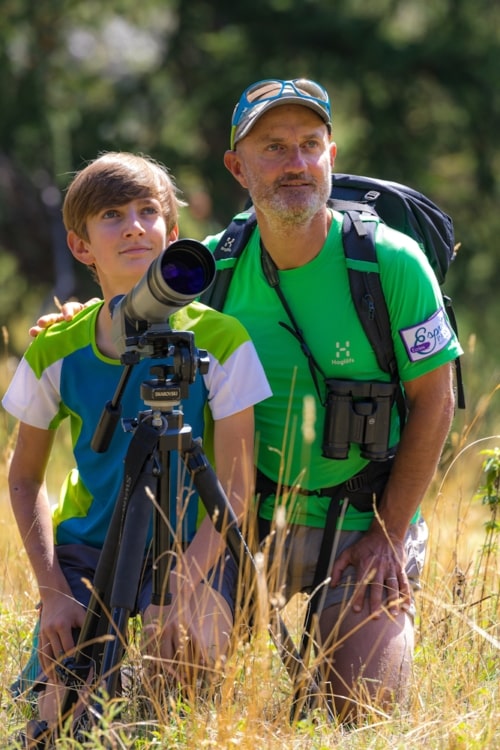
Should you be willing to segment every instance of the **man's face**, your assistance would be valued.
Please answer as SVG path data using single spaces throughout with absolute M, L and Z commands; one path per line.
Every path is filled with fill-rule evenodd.
M 309 109 L 299 105 L 283 105 L 270 110 L 259 119 L 248 135 L 237 144 L 236 152 L 227 152 L 225 160 L 226 165 L 242 186 L 248 189 L 254 205 L 267 216 L 283 223 L 299 224 L 315 215 L 319 210 L 323 210 L 330 193 L 332 168 L 335 155 L 335 144 L 331 143 L 327 129 L 321 118 Z

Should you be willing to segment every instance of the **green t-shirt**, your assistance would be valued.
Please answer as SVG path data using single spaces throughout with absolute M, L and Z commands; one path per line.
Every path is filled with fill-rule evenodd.
M 257 227 L 236 265 L 223 310 L 238 318 L 250 333 L 270 383 L 273 396 L 255 407 L 258 468 L 267 476 L 288 486 L 299 484 L 303 489 L 314 490 L 339 484 L 358 473 L 367 463 L 356 444 L 352 443 L 347 460 L 333 460 L 322 457 L 324 410 L 314 386 L 307 361 L 296 338 L 279 323 L 291 324 L 275 290 L 270 287 L 262 271 L 260 256 L 260 235 Z M 381 370 L 356 312 L 350 291 L 341 234 L 342 216 L 335 212 L 328 237 L 320 253 L 306 265 L 279 273 L 281 288 L 312 354 L 328 378 L 365 381 L 389 381 L 389 376 Z M 414 379 L 456 358 L 461 349 L 444 312 L 441 291 L 426 257 L 415 242 L 380 223 L 376 235 L 378 266 L 391 321 L 395 352 L 402 381 Z M 324 527 L 329 498 L 294 494 L 289 516 L 295 523 Z M 361 514 L 349 507 L 343 529 L 367 529 L 373 515 Z M 262 502 L 261 511 L 263 517 L 271 519 L 276 501 L 272 496 Z M 399 441 L 399 420 L 394 407 L 391 428 L 391 446 Z M 214 250 L 218 238 L 210 237 L 205 243 Z M 427 342 L 423 347 L 413 346 L 423 335 Z

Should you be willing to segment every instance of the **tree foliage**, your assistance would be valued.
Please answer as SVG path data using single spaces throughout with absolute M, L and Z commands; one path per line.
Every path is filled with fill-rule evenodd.
M 230 114 L 242 88 L 258 78 L 310 76 L 320 80 L 331 93 L 334 112 L 334 135 L 339 147 L 337 169 L 405 182 L 428 194 L 453 216 L 460 253 L 447 282 L 458 309 L 466 305 L 469 325 L 489 330 L 483 316 L 492 309 L 490 332 L 498 310 L 495 271 L 500 259 L 498 198 L 500 94 L 500 6 L 487 0 L 371 0 L 345 0 L 255 0 L 251 3 L 163 0 L 118 0 L 104 4 L 91 0 L 52 0 L 48 4 L 25 0 L 3 0 L 0 22 L 0 82 L 3 109 L 0 126 L 0 281 L 10 288 L 54 289 L 62 297 L 95 293 L 68 255 L 60 219 L 61 194 L 71 173 L 102 150 L 122 149 L 148 153 L 168 164 L 192 206 L 183 216 L 182 232 L 202 238 L 206 230 L 223 226 L 240 206 L 243 196 L 222 165 L 222 155 L 228 144 Z M 0 314 L 6 323 L 13 312 L 12 297 L 1 295 Z

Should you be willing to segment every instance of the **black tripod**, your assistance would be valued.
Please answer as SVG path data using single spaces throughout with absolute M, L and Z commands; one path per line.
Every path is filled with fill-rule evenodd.
M 141 383 L 141 398 L 149 409 L 140 412 L 136 418 L 122 421 L 125 429 L 134 433 L 125 458 L 123 480 L 95 573 L 91 598 L 73 656 L 68 658 L 57 668 L 59 676 L 66 686 L 60 712 L 59 727 L 51 728 L 40 721 L 32 732 L 33 747 L 52 748 L 64 723 L 74 710 L 82 689 L 88 694 L 85 709 L 73 723 L 75 737 L 97 722 L 102 714 L 103 698 L 113 698 L 119 690 L 120 668 L 127 642 L 128 621 L 135 608 L 152 514 L 153 518 L 153 583 L 152 603 L 168 604 L 170 595 L 165 583 L 168 579 L 172 541 L 170 518 L 170 456 L 172 451 L 179 452 L 210 518 L 218 531 L 224 535 L 229 550 L 238 566 L 247 558 L 252 570 L 256 571 L 255 561 L 238 526 L 238 522 L 225 493 L 198 440 L 193 438 L 191 427 L 184 424 L 182 411 L 177 408 L 194 381 L 197 371 L 204 375 L 208 368 L 208 357 L 205 351 L 194 348 L 194 335 L 190 332 L 179 332 L 156 324 L 138 339 L 128 340 L 129 347 L 120 360 L 125 366 L 113 398 L 106 405 L 92 442 L 94 451 L 105 453 L 121 415 L 121 398 L 134 367 L 145 354 L 152 359 L 161 358 L 163 363 L 150 368 L 151 379 Z M 272 614 L 269 632 L 294 685 L 303 687 L 300 693 L 302 705 L 312 706 L 320 701 L 320 691 L 304 663 L 276 609 Z M 149 490 L 155 499 L 153 504 L 146 499 Z

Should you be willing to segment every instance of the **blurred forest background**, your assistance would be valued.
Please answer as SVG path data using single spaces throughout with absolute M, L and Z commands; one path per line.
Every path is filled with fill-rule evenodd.
M 465 374 L 476 393 L 491 392 L 499 382 L 500 148 L 500 4 L 486 0 L 262 0 L 237 3 L 232 0 L 110 0 L 104 3 L 93 0 L 0 0 L 0 322 L 10 333 L 10 353 L 19 354 L 27 344 L 26 320 L 31 322 L 43 309 L 53 309 L 53 295 L 63 301 L 73 295 L 81 299 L 98 293 L 84 269 L 76 267 L 67 249 L 60 214 L 61 198 L 72 172 L 102 151 L 120 149 L 149 154 L 169 165 L 190 205 L 182 214 L 181 235 L 199 238 L 224 226 L 241 205 L 244 197 L 222 164 L 233 106 L 245 85 L 266 77 L 314 77 L 327 87 L 332 97 L 338 170 L 404 182 L 427 194 L 453 217 L 459 250 L 444 287 L 453 298 L 464 348 L 475 341 L 475 370 Z

